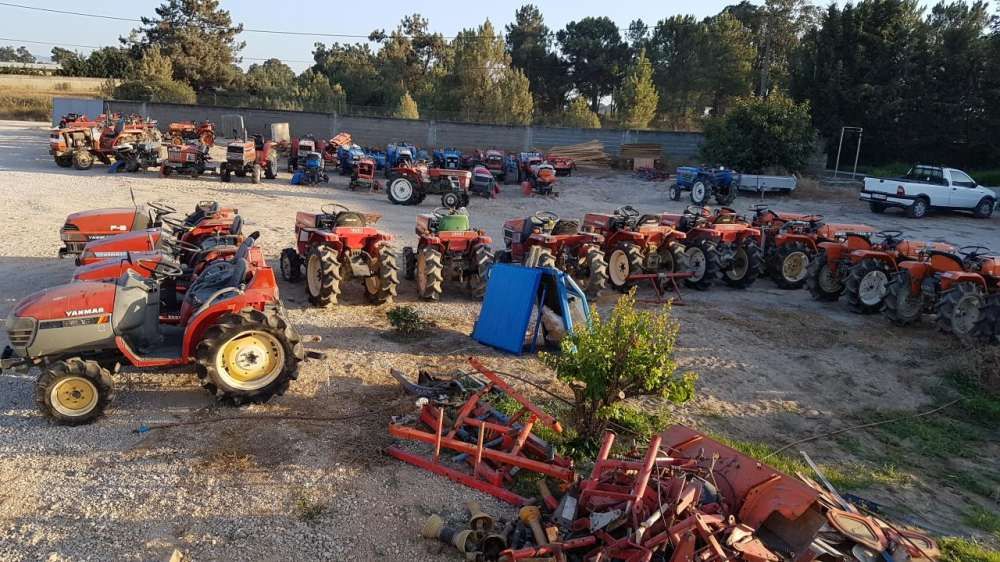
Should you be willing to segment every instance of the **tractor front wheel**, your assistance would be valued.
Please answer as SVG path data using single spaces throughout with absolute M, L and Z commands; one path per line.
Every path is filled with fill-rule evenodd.
M 80 425 L 92 422 L 103 414 L 113 396 L 113 383 L 110 372 L 94 361 L 88 361 L 78 358 L 72 358 L 53 363 L 43 370 L 36 383 L 36 402 L 43 413 L 58 423 L 65 425 Z
M 810 294 L 815 300 L 829 302 L 837 301 L 844 289 L 844 285 L 839 275 L 831 269 L 826 250 L 819 250 L 818 255 L 810 261 L 807 273 L 806 285 Z
M 760 248 L 754 240 L 748 238 L 737 246 L 732 260 L 722 273 L 722 280 L 727 286 L 739 289 L 744 289 L 752 285 L 756 280 L 759 274 L 763 260 Z
M 970 282 L 963 282 L 957 284 L 942 294 L 936 303 L 936 323 L 941 332 L 952 333 L 964 342 L 970 342 L 981 311 L 986 302 L 986 296 L 980 285 Z
M 395 249 L 388 245 L 383 245 L 379 251 L 379 264 L 377 276 L 370 277 L 365 280 L 366 296 L 371 302 L 378 304 L 391 303 L 396 296 L 399 282 L 397 259 Z
M 443 291 L 443 268 L 441 252 L 431 247 L 426 247 L 417 255 L 416 272 L 416 280 L 419 294 L 422 299 L 433 301 L 438 301 Z
M 490 270 L 494 262 L 494 255 L 490 247 L 485 244 L 480 243 L 473 246 L 472 252 L 473 266 L 474 271 L 470 271 L 467 276 L 469 288 L 474 298 L 482 300 L 486 292 Z
M 875 314 L 883 309 L 890 282 L 891 271 L 885 262 L 868 257 L 850 268 L 845 286 L 845 292 L 849 307 L 855 312 L 862 314 Z
M 681 194 L 680 186 L 676 183 L 669 185 L 668 192 L 668 196 L 670 200 L 675 201 L 680 200 Z
M 276 395 L 282 395 L 297 376 L 298 363 L 304 359 L 305 351 L 298 333 L 282 316 L 277 307 L 269 307 L 263 311 L 252 309 L 223 315 L 205 331 L 195 351 L 198 376 L 201 384 L 220 401 L 237 406 L 244 403 L 264 403 Z
M 589 247 L 587 251 L 583 264 L 584 271 L 588 274 L 585 292 L 590 296 L 597 297 L 602 290 L 606 288 L 608 280 L 608 266 L 603 252 L 596 247 Z
M 691 186 L 690 199 L 693 205 L 703 206 L 706 202 L 711 194 L 711 188 L 702 180 L 698 180 Z
M 708 240 L 701 240 L 687 248 L 685 252 L 689 269 L 692 275 L 684 279 L 685 285 L 696 290 L 706 290 L 710 288 L 713 282 L 718 275 L 720 268 L 719 255 L 715 244 Z
M 884 302 L 885 306 L 884 311 L 887 318 L 894 324 L 901 326 L 912 324 L 920 320 L 923 310 L 923 298 L 922 293 L 912 294 L 909 271 L 904 269 L 900 271 L 894 280 L 889 284 Z
M 220 172 L 220 178 L 221 182 L 227 183 L 231 181 L 231 177 L 232 171 L 227 167 L 223 166 Z
M 76 150 L 72 156 L 72 163 L 74 168 L 78 170 L 86 170 L 92 168 L 94 161 L 94 157 L 88 150 Z
M 301 260 L 297 252 L 294 248 L 287 248 L 281 251 L 280 260 L 280 269 L 283 279 L 289 282 L 296 282 L 301 279 Z
M 632 275 L 642 273 L 643 256 L 638 246 L 630 243 L 620 243 L 611 253 L 608 258 L 608 278 L 613 288 L 623 292 L 627 291 L 634 283 L 627 280 Z
M 277 179 L 277 159 L 269 159 L 264 170 L 264 177 L 267 179 Z
M 306 270 L 306 287 L 310 302 L 314 305 L 323 307 L 332 304 L 336 304 L 341 291 L 341 284 L 342 276 L 338 252 L 326 246 L 314 246 L 307 257 Z
M 805 284 L 811 259 L 814 257 L 808 247 L 800 242 L 790 242 L 781 246 L 776 252 L 771 270 L 771 277 L 779 288 L 790 290 L 800 288 Z

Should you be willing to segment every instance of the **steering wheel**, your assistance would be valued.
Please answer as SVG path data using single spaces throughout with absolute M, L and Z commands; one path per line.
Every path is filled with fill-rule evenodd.
M 820 214 L 813 214 L 811 215 L 807 215 L 799 219 L 803 222 L 806 222 L 812 224 L 824 221 L 824 216 Z
M 887 241 L 893 241 L 897 239 L 903 235 L 903 232 L 900 230 L 882 230 L 873 234 L 876 236 Z
M 154 202 L 147 202 L 147 206 L 155 210 L 162 215 L 176 213 L 176 209 L 168 205 L 160 203 Z
M 320 208 L 323 213 L 330 215 L 337 215 L 338 211 L 333 210 L 329 210 L 326 208 L 336 209 L 340 209 L 344 211 L 349 211 L 348 207 L 340 204 L 334 203 L 328 203 L 321 206 Z
M 684 210 L 684 214 L 703 218 L 707 218 L 711 217 L 711 211 L 704 206 L 694 205 L 688 205 Z
M 613 211 L 613 214 L 618 216 L 630 218 L 640 216 L 640 214 L 635 208 L 630 205 L 626 205 L 618 208 Z
M 179 254 L 185 251 L 190 252 L 199 252 L 203 249 L 201 247 L 192 243 L 176 238 L 165 238 L 161 236 L 162 244 L 171 250 L 173 254 Z
M 974 245 L 970 246 L 963 246 L 958 249 L 959 254 L 968 259 L 976 258 L 981 255 L 992 253 L 992 250 L 983 246 Z
M 468 211 L 463 207 L 456 208 L 442 207 L 437 207 L 431 212 L 435 217 L 439 218 L 447 216 L 460 215 L 468 215 Z
M 155 280 L 166 278 L 175 278 L 183 275 L 183 271 L 180 266 L 165 260 L 161 257 L 160 261 L 155 261 L 150 258 L 143 258 L 134 262 L 135 266 L 140 268 L 149 272 L 151 277 Z
M 559 220 L 559 216 L 555 213 L 550 211 L 538 211 L 533 214 L 531 218 L 531 222 L 536 225 L 541 226 L 550 222 L 555 222 Z

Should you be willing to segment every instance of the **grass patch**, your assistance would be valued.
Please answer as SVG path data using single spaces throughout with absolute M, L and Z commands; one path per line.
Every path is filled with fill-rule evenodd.
M 314 498 L 303 489 L 300 489 L 296 495 L 294 505 L 294 513 L 297 518 L 305 522 L 310 523 L 315 521 L 326 511 L 326 505 Z
M 0 119 L 39 121 L 48 121 L 52 112 L 52 96 L 41 94 L 12 94 L 0 93 Z
M 938 540 L 941 551 L 941 562 L 1000 562 L 1000 551 L 990 549 L 983 545 L 977 542 L 955 537 L 949 537 Z
M 981 530 L 991 534 L 996 540 L 1000 541 L 1000 514 L 994 511 L 989 510 L 976 506 L 967 511 L 963 518 L 964 522 L 970 526 Z

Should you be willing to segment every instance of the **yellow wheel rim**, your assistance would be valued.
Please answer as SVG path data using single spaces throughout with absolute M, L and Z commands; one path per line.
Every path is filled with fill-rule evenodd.
M 784 277 L 789 281 L 796 282 L 805 278 L 808 266 L 809 258 L 804 252 L 798 251 L 790 253 L 785 259 L 782 268 Z
M 266 386 L 278 378 L 284 367 L 285 359 L 285 349 L 277 338 L 265 332 L 249 331 L 237 335 L 224 344 L 217 355 L 217 370 L 227 385 L 240 390 L 257 390 Z
M 62 415 L 74 417 L 86 415 L 97 406 L 99 399 L 99 391 L 91 381 L 82 377 L 72 376 L 61 379 L 53 386 L 50 392 L 50 401 L 54 409 Z

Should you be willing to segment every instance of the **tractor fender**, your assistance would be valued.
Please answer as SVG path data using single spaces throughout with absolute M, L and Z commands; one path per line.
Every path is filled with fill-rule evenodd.
M 890 269 L 894 271 L 898 270 L 896 260 L 889 254 L 887 252 L 874 250 L 855 250 L 850 253 L 850 258 L 852 265 L 868 259 L 872 259 L 883 262 L 888 265 Z
M 444 253 L 445 249 L 444 244 L 439 236 L 425 236 L 419 238 L 418 251 L 428 247 L 432 247 L 438 251 Z
M 817 245 L 820 250 L 825 250 L 828 261 L 832 263 L 839 262 L 847 251 L 846 245 L 836 242 L 822 242 Z
M 942 291 L 950 289 L 953 286 L 962 283 L 972 283 L 982 287 L 984 291 L 987 291 L 987 285 L 984 278 L 977 273 L 962 271 L 947 271 L 939 275 L 941 289 Z
M 784 234 L 777 237 L 775 241 L 778 247 L 780 247 L 788 243 L 795 242 L 801 243 L 814 251 L 817 251 L 816 243 L 814 238 L 810 236 L 798 234 Z
M 215 320 L 223 314 L 234 313 L 250 308 L 262 311 L 267 306 L 275 303 L 276 283 L 273 273 L 265 270 L 258 270 L 249 288 L 234 296 L 219 300 L 197 311 L 197 315 L 190 319 L 184 334 L 182 353 L 182 358 L 193 358 L 195 350 L 205 331 L 214 324 Z
M 927 276 L 930 271 L 929 263 L 921 261 L 912 261 L 899 264 L 898 269 L 905 270 L 909 273 L 909 277 L 911 284 L 911 293 L 915 294 L 920 292 L 923 279 Z

